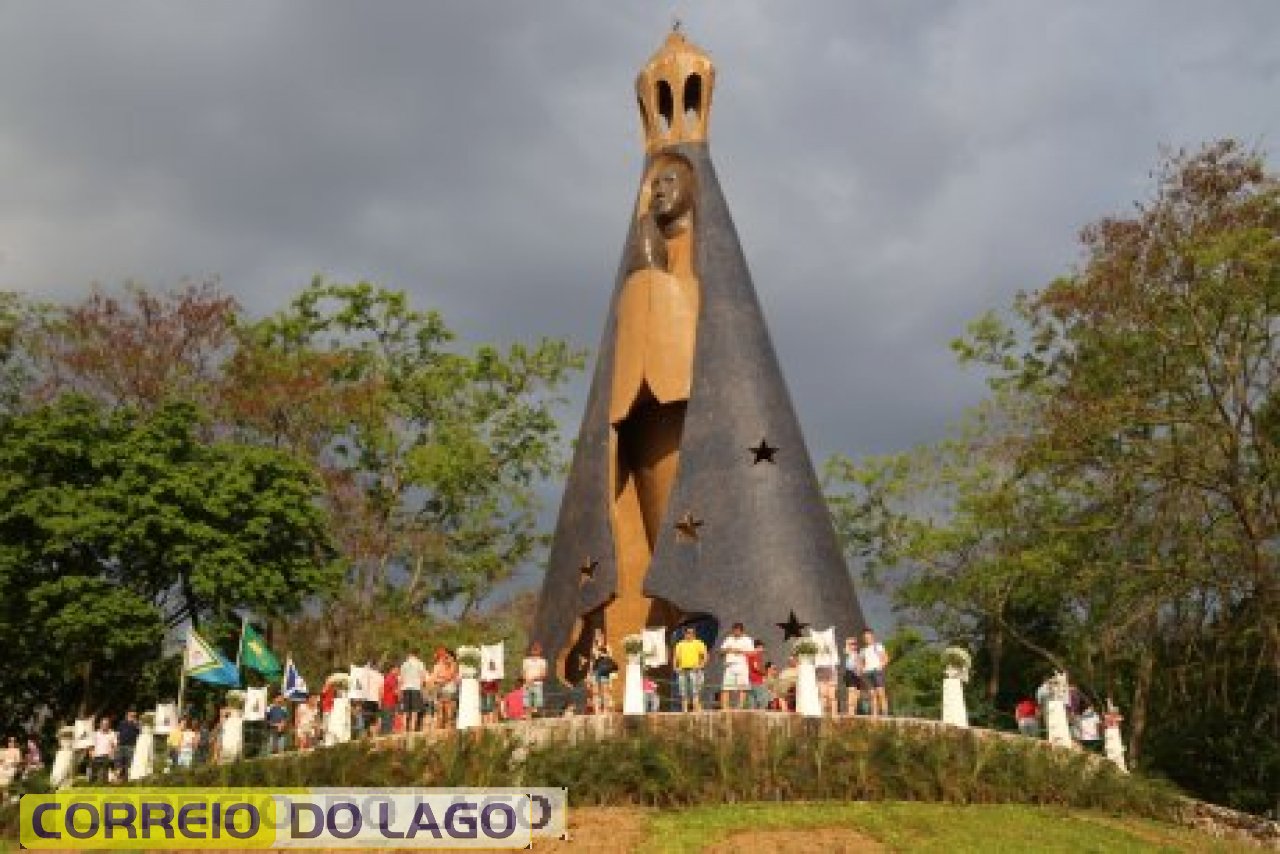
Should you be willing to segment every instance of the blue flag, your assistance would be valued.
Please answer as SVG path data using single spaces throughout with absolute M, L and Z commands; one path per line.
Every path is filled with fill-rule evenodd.
M 305 681 L 301 676 L 291 657 L 287 657 L 282 684 L 282 693 L 286 699 L 293 701 L 305 700 L 308 696 L 308 690 Z
M 229 687 L 238 687 L 240 683 L 240 676 L 238 668 L 224 657 L 211 645 L 194 631 L 190 631 L 184 655 L 184 666 L 186 674 L 191 677 L 209 683 Z

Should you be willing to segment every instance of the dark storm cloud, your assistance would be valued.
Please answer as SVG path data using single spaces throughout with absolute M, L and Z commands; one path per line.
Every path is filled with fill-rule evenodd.
M 412 290 L 420 304 L 436 306 L 471 340 L 565 335 L 594 348 L 635 191 L 641 157 L 632 86 L 635 71 L 665 35 L 669 9 L 645 3 L 173 2 L 8 2 L 0 13 L 0 287 L 64 299 L 132 276 L 157 285 L 216 273 L 254 311 L 273 310 L 316 271 Z M 1191 145 L 1226 134 L 1273 148 L 1280 119 L 1272 106 L 1280 81 L 1280 5 L 1270 2 L 1029 3 L 977 1 L 946 3 L 687 4 L 681 10 L 692 37 L 711 51 L 720 67 L 711 132 L 720 173 L 814 456 L 891 450 L 934 437 L 982 390 L 979 380 L 954 368 L 946 345 L 968 319 L 1065 270 L 1075 258 L 1078 227 L 1141 196 L 1160 144 Z

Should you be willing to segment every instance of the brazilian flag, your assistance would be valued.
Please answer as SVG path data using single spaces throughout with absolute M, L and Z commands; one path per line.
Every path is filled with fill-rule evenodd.
M 259 672 L 270 680 L 276 679 L 281 675 L 282 669 L 279 661 L 267 646 L 265 641 L 252 626 L 246 622 L 241 636 L 240 659 L 241 665 Z

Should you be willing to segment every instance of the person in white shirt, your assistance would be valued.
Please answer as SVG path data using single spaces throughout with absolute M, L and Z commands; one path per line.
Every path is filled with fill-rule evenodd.
M 100 720 L 98 729 L 94 734 L 90 778 L 91 783 L 96 782 L 107 783 L 109 772 L 116 749 L 117 741 L 116 733 L 111 728 L 110 718 L 104 717 Z
M 423 695 L 423 681 L 426 669 L 420 658 L 411 652 L 407 656 L 400 668 L 400 693 L 402 710 L 405 714 L 405 730 L 409 733 L 417 732 L 420 726 L 422 714 L 424 710 Z
M 6 746 L 0 750 L 0 794 L 14 781 L 17 776 L 22 762 L 22 755 L 16 736 L 7 738 Z
M 874 632 L 868 628 L 863 631 L 863 643 L 859 652 L 862 664 L 862 680 L 864 688 L 870 695 L 871 705 L 871 714 L 875 716 L 888 715 L 888 706 L 885 682 L 885 671 L 890 661 L 890 657 L 884 646 L 875 639 Z
M 544 705 L 544 685 L 547 669 L 547 663 L 542 654 L 541 644 L 535 640 L 531 645 L 527 656 L 522 661 L 522 676 L 524 684 L 526 710 L 530 717 L 538 716 L 541 712 Z
M 384 681 L 384 675 L 370 663 L 366 665 L 365 674 L 364 697 L 362 711 L 363 724 L 365 733 L 375 736 L 380 734 L 381 725 L 380 714 L 380 702 Z
M 1084 709 L 1078 720 L 1079 732 L 1079 739 L 1083 747 L 1092 752 L 1101 752 L 1102 740 L 1102 720 L 1091 704 L 1086 704 Z
M 745 695 L 750 689 L 750 681 L 748 655 L 754 652 L 754 641 L 744 633 L 744 625 L 740 622 L 735 622 L 730 633 L 722 642 L 720 651 L 724 658 L 724 665 L 721 704 L 722 708 L 743 708 Z

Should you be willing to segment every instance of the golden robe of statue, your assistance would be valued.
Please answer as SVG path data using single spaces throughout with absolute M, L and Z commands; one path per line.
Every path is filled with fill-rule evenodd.
M 614 428 L 615 453 L 613 526 L 619 561 L 619 583 L 616 597 L 605 609 L 606 638 L 616 651 L 623 638 L 648 626 L 670 623 L 672 615 L 643 594 L 643 582 L 678 467 L 680 440 L 686 405 L 690 393 L 699 304 L 699 288 L 692 261 L 693 173 L 687 162 L 677 156 L 657 159 L 645 187 L 647 205 L 643 200 L 628 273 L 618 298 L 614 366 L 608 415 Z

